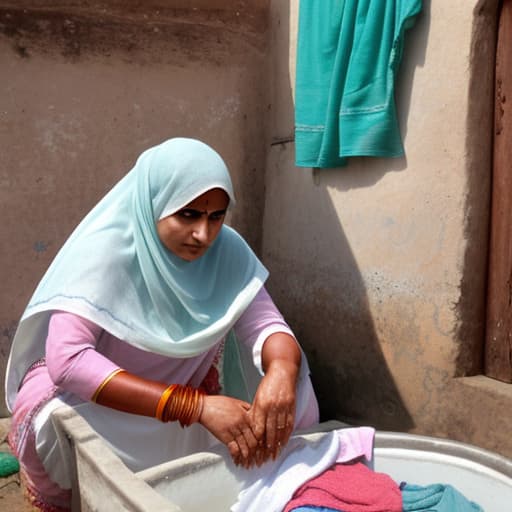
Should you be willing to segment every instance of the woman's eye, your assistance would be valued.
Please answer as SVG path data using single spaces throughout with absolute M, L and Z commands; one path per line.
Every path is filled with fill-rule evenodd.
M 175 215 L 183 219 L 192 221 L 199 220 L 203 215 L 207 213 L 199 210 L 189 208 L 185 208 L 178 211 Z M 212 213 L 208 215 L 208 220 L 216 222 L 223 220 L 225 214 L 225 210 L 219 210 Z
M 178 217 L 179 216 L 186 219 L 196 219 L 200 218 L 202 214 L 200 211 L 191 209 L 183 209 L 177 212 Z
M 210 220 L 214 221 L 218 221 L 222 220 L 225 214 L 225 211 L 217 211 L 219 212 L 214 212 L 209 216 Z

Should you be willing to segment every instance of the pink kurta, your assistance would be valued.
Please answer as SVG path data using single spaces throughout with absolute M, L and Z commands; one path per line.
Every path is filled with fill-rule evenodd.
M 142 377 L 167 383 L 189 384 L 195 387 L 203 386 L 209 393 L 222 392 L 222 377 L 219 360 L 222 356 L 223 340 L 203 354 L 187 359 L 171 358 L 138 349 L 116 338 L 92 322 L 67 312 L 55 312 L 51 317 L 46 345 L 46 359 L 38 363 L 27 373 L 14 406 L 10 439 L 11 448 L 18 457 L 30 490 L 48 510 L 59 510 L 50 504 L 66 507 L 69 502 L 69 483 L 59 464 L 60 451 L 56 449 L 53 428 L 49 420 L 51 411 L 64 402 L 76 408 L 132 470 L 137 471 L 167 460 L 205 449 L 216 441 L 201 425 L 194 425 L 184 430 L 176 428 L 176 424 L 163 424 L 154 419 L 120 412 L 89 402 L 98 386 L 114 371 L 120 368 Z M 254 365 L 261 375 L 261 352 L 263 344 L 270 334 L 277 332 L 293 334 L 263 287 L 234 326 L 236 337 L 252 354 Z M 296 427 L 306 427 L 318 422 L 318 408 L 304 356 L 298 386 Z

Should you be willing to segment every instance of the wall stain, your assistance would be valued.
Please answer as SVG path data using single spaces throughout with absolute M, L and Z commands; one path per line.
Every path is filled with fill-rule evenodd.
M 66 58 L 73 61 L 89 56 L 102 56 L 109 57 L 114 53 L 130 54 L 130 60 L 137 54 L 145 60 L 156 62 L 168 62 L 198 60 L 220 64 L 226 59 L 238 58 L 242 60 L 255 51 L 259 54 L 267 50 L 266 26 L 259 26 L 260 33 L 254 31 L 254 27 L 234 25 L 233 20 L 226 19 L 222 11 L 196 11 L 184 9 L 162 15 L 154 14 L 150 16 L 137 11 L 121 15 L 75 8 L 57 10 L 47 9 L 31 9 L 0 7 L 0 33 L 10 39 L 13 50 L 22 58 L 28 58 L 35 53 L 44 54 L 59 53 Z

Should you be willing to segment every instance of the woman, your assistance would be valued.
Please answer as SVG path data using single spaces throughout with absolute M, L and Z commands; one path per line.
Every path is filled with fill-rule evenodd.
M 77 409 L 131 469 L 137 471 L 164 461 L 206 449 L 219 441 L 226 445 L 235 463 L 250 468 L 278 455 L 294 428 L 310 426 L 318 421 L 318 408 L 309 377 L 308 365 L 291 331 L 263 287 L 268 273 L 238 233 L 223 224 L 226 211 L 235 201 L 226 164 L 214 150 L 197 140 L 178 138 L 167 141 L 142 153 L 133 169 L 88 214 L 66 242 L 38 286 L 22 318 L 12 346 L 7 372 L 6 395 L 12 415 L 10 446 L 19 459 L 24 480 L 32 502 L 42 510 L 66 510 L 71 505 L 67 464 L 51 422 L 51 411 L 65 403 Z

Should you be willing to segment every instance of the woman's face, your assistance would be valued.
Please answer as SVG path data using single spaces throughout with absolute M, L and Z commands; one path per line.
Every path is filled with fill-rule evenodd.
M 192 261 L 203 255 L 216 238 L 223 224 L 227 207 L 229 203 L 229 198 L 226 192 L 218 187 L 204 193 L 173 214 L 158 221 L 157 226 L 157 232 L 161 242 L 166 248 L 177 256 L 187 261 Z

